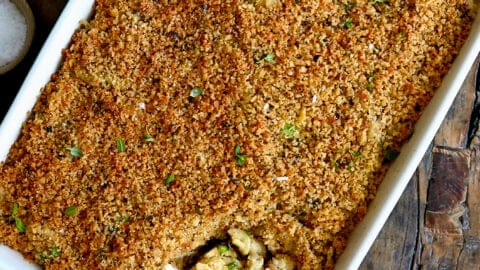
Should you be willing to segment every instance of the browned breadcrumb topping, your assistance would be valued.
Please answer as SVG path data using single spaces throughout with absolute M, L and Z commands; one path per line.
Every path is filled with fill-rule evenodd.
M 413 132 L 413 125 L 437 88 L 468 34 L 474 11 L 472 0 L 398 0 L 382 1 L 360 0 L 174 1 L 133 0 L 129 1 L 97 0 L 93 19 L 82 23 L 64 54 L 63 64 L 43 90 L 7 160 L 0 166 L 0 242 L 18 250 L 47 269 L 158 269 L 170 262 L 182 267 L 181 260 L 212 239 L 225 237 L 227 230 L 234 227 L 249 231 L 264 242 L 272 254 L 287 254 L 303 269 L 331 269 L 346 245 L 348 235 L 365 214 L 388 165 L 386 158 L 397 151 Z M 12 217 L 12 204 L 20 205 L 15 217 L 26 225 L 24 234 L 18 230 Z

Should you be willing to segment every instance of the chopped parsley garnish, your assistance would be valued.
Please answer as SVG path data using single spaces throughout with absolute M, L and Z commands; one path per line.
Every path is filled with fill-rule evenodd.
M 355 171 L 355 169 L 352 162 L 351 162 L 347 165 L 346 169 L 351 172 Z
M 66 149 L 70 151 L 70 154 L 74 157 L 79 158 L 83 156 L 83 152 L 82 151 L 79 147 L 75 146 L 73 147 L 67 147 Z
M 155 138 L 149 134 L 147 134 L 143 137 L 143 141 L 146 142 L 154 142 L 155 140 Z
M 194 87 L 190 92 L 190 97 L 194 97 L 193 98 L 200 96 L 204 94 L 204 90 L 203 89 L 198 87 Z
M 117 220 L 118 221 L 121 223 L 124 223 L 129 221 L 130 220 L 130 216 L 127 214 L 125 215 L 120 216 Z
M 237 155 L 236 157 L 236 161 L 239 166 L 243 166 L 246 160 L 247 156 L 245 155 Z
M 282 129 L 282 131 L 286 138 L 293 138 L 297 131 L 296 127 L 292 124 L 290 123 L 286 123 Z
M 15 202 L 12 207 L 10 220 L 13 220 L 18 231 L 22 233 L 24 233 L 26 230 L 26 226 L 22 220 L 17 216 L 19 208 L 19 204 L 16 202 Z
M 352 158 L 353 157 L 362 157 L 362 153 L 359 151 L 351 151 Z
M 217 246 L 217 249 L 220 255 L 222 255 L 227 252 L 228 252 L 230 248 L 228 246 L 224 245 L 221 245 Z
M 39 254 L 40 262 L 41 260 L 42 264 L 46 263 L 52 260 L 53 260 L 61 255 L 61 251 L 59 247 L 57 246 L 52 246 L 48 251 L 44 251 Z
M 347 13 L 351 11 L 353 9 L 353 5 L 349 3 L 347 3 L 346 5 L 345 3 L 344 9 L 345 7 L 345 12 L 347 12 Z
M 343 24 L 345 28 L 350 29 L 352 28 L 353 22 L 352 18 L 347 18 Z
M 125 142 L 123 139 L 119 138 L 118 140 L 117 138 L 116 144 L 117 150 L 120 152 L 124 152 L 126 151 L 126 147 Z
M 18 231 L 22 233 L 24 233 L 26 230 L 26 226 L 23 221 L 19 218 L 15 216 L 14 218 L 15 222 L 15 225 Z
M 374 83 L 373 85 L 374 79 L 374 74 L 375 73 L 371 72 L 368 77 L 367 82 L 367 89 L 368 91 L 372 91 L 374 87 Z
M 257 58 L 256 57 L 255 62 L 258 64 L 264 61 L 265 61 L 271 64 L 275 64 L 275 55 L 273 53 L 269 53 L 267 54 L 261 58 Z
M 401 153 L 393 149 L 387 149 L 385 155 L 385 160 L 389 162 L 395 160 L 398 156 Z
M 239 269 L 239 264 L 235 261 L 230 263 L 229 263 L 226 265 L 228 269 L 229 270 L 235 270 Z
M 270 53 L 268 54 L 264 57 L 264 60 L 271 64 L 275 64 L 275 55 Z
M 50 254 L 52 258 L 54 258 L 59 257 L 61 252 L 59 247 L 57 246 L 53 246 L 50 250 Z
M 234 149 L 234 153 L 235 155 L 239 155 L 241 151 L 241 146 L 237 144 Z
M 337 160 L 333 160 L 332 159 L 331 164 L 334 168 L 339 169 L 340 167 L 340 165 L 338 161 Z
M 373 0 L 374 3 L 389 3 L 389 0 Z
M 243 166 L 247 158 L 247 155 L 241 154 L 241 146 L 237 144 L 234 149 L 234 152 L 237 165 L 242 166 Z
M 170 174 L 164 181 L 164 185 L 167 186 L 168 186 L 174 182 L 175 180 L 175 176 L 174 174 Z
M 11 216 L 13 217 L 17 216 L 18 211 L 19 207 L 19 204 L 16 202 L 15 202 L 12 207 Z
M 67 207 L 65 211 L 64 212 L 65 215 L 68 216 L 75 216 L 78 212 L 77 207 L 74 205 Z

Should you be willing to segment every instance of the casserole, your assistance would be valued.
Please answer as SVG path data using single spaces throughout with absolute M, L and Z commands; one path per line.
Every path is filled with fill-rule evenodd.
M 369 246 L 396 202 L 407 182 L 421 158 L 453 99 L 465 75 L 478 52 L 478 45 L 477 20 L 470 38 L 466 43 L 455 64 L 446 78 L 443 85 L 437 92 L 435 97 L 419 122 L 416 127 L 416 131 L 409 143 L 405 145 L 400 156 L 390 170 L 377 194 L 377 199 L 370 205 L 369 212 L 362 223 L 358 226 L 356 231 L 350 239 L 347 249 L 337 265 L 338 269 L 356 267 L 364 256 Z M 22 118 L 26 115 L 26 111 L 32 106 L 35 101 L 36 93 L 32 93 L 33 89 L 39 89 L 48 79 L 49 74 L 57 68 L 49 63 L 48 69 L 37 62 L 50 61 L 50 56 L 42 50 L 38 60 L 35 64 L 12 108 L 7 115 L 0 131 L 1 142 L 6 142 L 0 152 L 6 156 L 9 147 L 16 138 L 16 134 L 12 134 L 11 130 L 19 130 L 15 126 L 19 127 Z M 59 22 L 64 18 L 69 10 L 88 10 L 88 8 L 81 8 L 78 3 L 69 3 Z M 55 35 L 58 23 L 48 40 L 46 49 L 53 49 L 48 44 L 52 39 L 54 43 L 60 43 Z M 36 69 L 47 71 L 43 76 L 36 74 Z M 40 85 L 31 85 L 32 81 L 40 82 Z M 61 47 L 57 47 L 56 54 L 60 56 L 59 52 Z M 63 33 L 67 37 L 71 37 L 67 33 Z M 352 255 L 350 250 L 355 250 Z M 44 78 L 43 82 L 39 78 Z M 354 235 L 362 235 L 360 237 Z

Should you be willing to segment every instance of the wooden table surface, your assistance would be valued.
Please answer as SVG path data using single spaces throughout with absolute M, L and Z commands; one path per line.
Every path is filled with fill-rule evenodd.
M 476 85 L 479 60 L 477 59 L 456 100 L 435 139 L 386 224 L 360 267 L 361 270 L 393 269 L 480 269 L 480 131 L 478 127 L 480 101 L 476 99 L 480 88 Z M 0 76 L 0 120 L 2 119 L 38 52 L 66 0 L 29 0 L 37 23 L 36 37 L 31 50 L 22 64 L 12 72 Z
M 480 131 L 478 126 L 480 107 L 479 86 L 477 85 L 479 56 L 475 62 L 446 118 L 416 172 L 360 268 L 364 270 L 377 269 L 460 269 L 471 270 L 480 269 Z

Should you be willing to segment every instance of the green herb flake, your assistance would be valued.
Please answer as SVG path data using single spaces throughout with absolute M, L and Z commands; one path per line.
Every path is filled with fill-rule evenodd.
M 387 149 L 385 155 L 385 160 L 389 162 L 395 160 L 398 156 L 401 153 L 393 149 Z
M 344 9 L 345 7 L 345 12 L 349 13 L 353 8 L 353 5 L 349 3 L 347 3 L 346 5 L 345 3 Z
M 24 222 L 19 218 L 15 216 L 14 218 L 15 224 L 16 227 L 19 232 L 24 233 L 26 230 L 26 226 Z
M 239 155 L 241 152 L 241 146 L 237 144 L 234 149 L 234 153 L 235 155 Z
M 126 215 L 121 216 L 117 219 L 120 223 L 124 223 L 129 221 L 130 220 L 130 216 L 128 214 Z
M 196 209 L 195 209 L 197 214 L 200 215 L 202 215 L 203 214 L 201 208 L 200 207 L 196 207 Z
M 351 151 L 351 153 L 349 153 L 353 156 L 351 157 L 356 157 L 357 158 L 362 157 L 362 153 L 359 151 Z
M 170 174 L 164 181 L 164 185 L 167 186 L 168 186 L 174 182 L 175 180 L 175 176 L 174 174 Z
M 51 251 L 49 251 L 52 258 L 55 258 L 60 256 L 61 252 L 59 247 L 58 246 L 54 246 L 49 250 Z
M 126 147 L 125 142 L 123 139 L 119 138 L 118 140 L 117 138 L 116 144 L 117 150 L 120 152 L 124 152 L 126 151 Z
M 264 58 L 264 60 L 271 64 L 275 64 L 275 55 L 271 53 L 267 54 Z
M 374 87 L 374 74 L 375 73 L 371 72 L 368 77 L 367 82 L 367 87 L 366 87 L 368 91 L 372 91 Z
M 228 252 L 230 248 L 228 246 L 224 245 L 221 245 L 217 246 L 217 249 L 220 255 L 222 255 L 227 252 Z
M 26 230 L 26 226 L 22 220 L 18 217 L 17 216 L 19 208 L 19 204 L 16 202 L 15 202 L 12 207 L 10 220 L 13 221 L 14 221 L 16 227 L 19 232 L 24 233 Z
M 351 172 L 354 172 L 355 170 L 355 169 L 352 162 L 351 162 L 347 165 L 346 169 Z
M 235 270 L 239 269 L 239 265 L 238 262 L 234 261 L 232 262 L 231 262 L 226 265 L 228 269 L 229 270 Z
M 67 207 L 64 212 L 65 215 L 68 216 L 73 216 L 77 215 L 78 211 L 76 206 L 74 205 Z
M 149 134 L 147 134 L 143 137 L 143 141 L 146 142 L 155 142 L 155 138 Z
M 83 152 L 82 151 L 79 147 L 75 146 L 73 147 L 67 147 L 66 149 L 70 151 L 70 154 L 74 157 L 79 158 L 83 156 Z
M 383 3 L 389 3 L 389 0 L 373 0 L 373 1 L 375 4 L 380 3 L 380 4 Z
M 333 160 L 332 159 L 331 164 L 334 168 L 339 169 L 340 167 L 340 165 L 338 161 L 337 160 Z
M 234 149 L 235 158 L 237 165 L 242 166 L 243 166 L 247 158 L 247 155 L 241 154 L 241 149 L 240 145 L 237 144 Z
M 271 64 L 275 64 L 275 55 L 273 53 L 269 53 L 265 55 L 261 58 L 256 58 L 255 61 L 258 65 L 259 64 L 265 61 Z
M 200 96 L 204 94 L 204 90 L 203 89 L 198 87 L 194 87 L 190 92 L 190 97 L 191 97 L 195 98 Z
M 236 158 L 236 162 L 239 166 L 243 166 L 246 160 L 247 156 L 245 155 L 237 155 Z
M 347 18 L 343 24 L 345 28 L 350 29 L 352 28 L 353 24 L 353 19 L 351 18 Z
M 43 251 L 43 252 L 38 255 L 38 256 L 40 260 L 41 264 L 44 264 L 49 261 L 49 258 L 45 251 Z
M 57 246 L 53 246 L 47 251 L 42 251 L 38 256 L 42 264 L 48 263 L 61 255 L 61 251 L 59 247 Z
M 18 213 L 19 208 L 19 204 L 16 202 L 15 202 L 12 207 L 11 214 L 12 217 L 16 217 Z
M 287 123 L 283 126 L 282 131 L 286 138 L 290 138 L 294 137 L 297 131 L 296 127 L 292 124 L 291 123 Z

